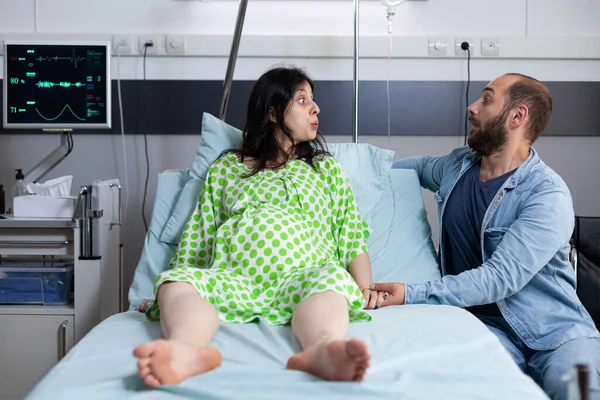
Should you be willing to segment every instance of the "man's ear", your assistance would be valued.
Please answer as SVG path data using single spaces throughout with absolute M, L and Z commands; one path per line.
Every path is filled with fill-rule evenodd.
M 528 118 L 529 114 L 529 109 L 526 105 L 522 104 L 521 104 L 514 110 L 512 120 L 511 118 L 510 125 L 514 128 L 516 128 L 520 126 L 526 122 Z

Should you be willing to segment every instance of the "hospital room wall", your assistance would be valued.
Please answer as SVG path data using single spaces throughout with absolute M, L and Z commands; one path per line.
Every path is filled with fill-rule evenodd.
M 237 1 L 113 0 L 90 2 L 73 0 L 31 0 L 0 0 L 0 35 L 19 33 L 128 34 L 232 34 L 237 10 Z M 406 3 L 396 18 L 394 28 L 397 35 L 510 36 L 571 37 L 600 36 L 600 3 L 589 0 L 509 0 L 501 2 L 494 0 L 429 0 L 425 2 Z M 243 34 L 306 35 L 352 35 L 352 1 L 319 1 L 250 1 Z M 544 159 L 564 177 L 573 193 L 575 210 L 580 215 L 600 215 L 599 157 L 600 136 L 542 137 L 536 146 Z M 75 151 L 47 177 L 75 174 L 74 188 L 100 177 L 120 176 L 125 185 L 122 141 L 120 135 L 76 135 Z M 125 250 L 125 292 L 130 282 L 143 244 L 144 229 L 141 213 L 146 167 L 143 136 L 126 133 L 129 192 L 123 239 Z M 600 81 L 600 66 L 597 60 L 474 60 L 472 64 L 472 80 L 486 81 L 507 69 L 528 73 L 549 81 Z M 146 214 L 149 219 L 152 209 L 157 173 L 167 168 L 187 168 L 201 139 L 197 135 L 148 135 L 150 170 Z M 58 136 L 0 134 L 0 184 L 10 185 L 14 180 L 14 168 L 29 168 L 58 143 Z M 200 57 L 174 58 L 163 57 L 148 59 L 148 79 L 223 79 L 227 58 L 207 59 Z M 388 138 L 382 131 L 380 135 L 363 135 L 359 140 L 394 150 L 397 158 L 420 154 L 444 154 L 463 143 L 461 134 L 417 136 L 408 134 Z M 392 80 L 418 81 L 431 80 L 463 81 L 467 77 L 465 60 L 417 59 L 393 60 Z M 294 59 L 296 63 L 307 66 L 315 80 L 352 80 L 352 61 L 347 59 Z M 383 10 L 379 1 L 361 1 L 361 35 L 385 35 L 386 27 Z M 278 58 L 262 59 L 245 58 L 238 61 L 235 79 L 254 79 L 270 63 L 280 62 Z M 361 80 L 385 80 L 388 60 L 382 57 L 361 61 Z M 140 57 L 124 57 L 120 63 L 122 79 L 137 80 L 142 78 Z M 437 216 L 432 194 L 423 192 L 434 238 L 437 243 Z M 350 141 L 349 131 L 347 136 L 330 135 L 325 138 L 331 142 Z M 212 72 L 206 65 L 218 66 Z
M 37 32 L 110 33 L 139 33 L 232 34 L 235 24 L 238 1 L 232 0 L 187 1 L 177 0 L 110 0 L 98 1 L 60 0 L 0 0 L 0 32 Z M 423 2 L 407 2 L 400 7 L 395 20 L 395 32 L 405 35 L 452 35 L 565 36 L 597 36 L 600 32 L 597 22 L 600 4 L 592 0 L 428 0 Z M 351 0 L 249 0 L 244 27 L 244 34 L 291 34 L 295 35 L 340 34 L 353 34 L 353 9 Z M 386 34 L 383 8 L 378 0 L 360 0 L 361 34 Z

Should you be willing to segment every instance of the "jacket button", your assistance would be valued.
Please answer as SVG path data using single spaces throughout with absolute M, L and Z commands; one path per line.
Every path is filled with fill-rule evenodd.
M 507 311 L 505 311 L 504 314 L 507 315 L 510 313 Z
M 525 339 L 528 339 L 529 337 L 530 336 L 526 334 L 522 337 Z

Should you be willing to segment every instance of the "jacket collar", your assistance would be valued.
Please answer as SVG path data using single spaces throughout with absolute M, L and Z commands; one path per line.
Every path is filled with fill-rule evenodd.
M 532 147 L 530 147 L 529 154 L 526 160 L 521 164 L 510 178 L 508 184 L 506 185 L 506 189 L 512 189 L 521 183 L 534 171 L 540 166 L 542 162 L 536 150 Z M 468 147 L 462 163 L 461 173 L 477 162 L 481 160 L 482 155 L 473 150 Z

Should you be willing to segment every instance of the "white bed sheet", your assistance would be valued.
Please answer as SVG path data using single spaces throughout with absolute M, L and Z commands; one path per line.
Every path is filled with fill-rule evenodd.
M 445 306 L 412 305 L 372 310 L 373 322 L 351 324 L 348 336 L 366 340 L 372 355 L 372 365 L 362 383 L 325 382 L 301 372 L 285 370 L 287 359 L 300 348 L 289 327 L 275 327 L 262 324 L 222 325 L 212 343 L 223 352 L 224 360 L 222 367 L 203 375 L 194 377 L 179 384 L 154 390 L 147 388 L 137 375 L 136 360 L 132 353 L 133 348 L 148 340 L 162 337 L 158 323 L 146 321 L 144 314 L 130 311 L 112 316 L 97 326 L 70 351 L 67 355 L 28 395 L 27 400 L 71 399 L 84 400 L 107 399 L 206 399 L 210 400 L 239 399 L 263 400 L 276 399 L 444 399 L 448 400 L 491 399 L 505 400 L 516 399 L 540 400 L 548 398 L 531 379 L 519 370 L 495 336 L 471 314 L 459 308 Z

